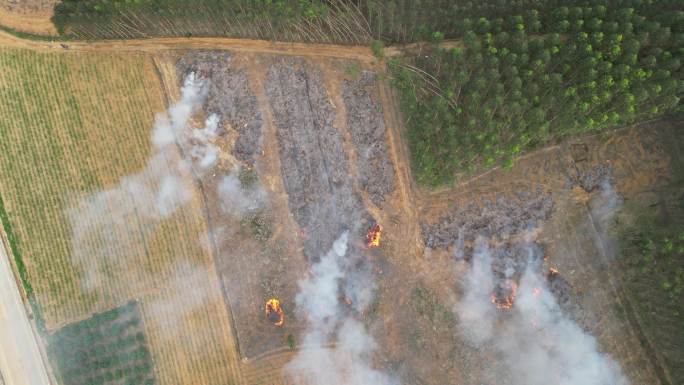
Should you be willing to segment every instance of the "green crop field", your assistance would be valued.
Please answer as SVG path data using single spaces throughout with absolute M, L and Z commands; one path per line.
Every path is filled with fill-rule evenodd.
M 146 343 L 137 302 L 132 301 L 106 312 L 96 314 L 89 318 L 63 327 L 49 337 L 48 354 L 60 377 L 65 385 L 141 384 L 150 385 L 155 383 L 151 358 Z

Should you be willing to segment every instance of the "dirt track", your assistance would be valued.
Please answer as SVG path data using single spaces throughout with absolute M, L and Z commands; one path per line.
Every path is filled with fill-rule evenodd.
M 101 51 L 118 52 L 134 51 L 141 52 L 156 52 L 166 50 L 212 50 L 229 49 L 234 52 L 254 53 L 338 58 L 356 60 L 366 64 L 378 62 L 368 47 L 332 45 L 328 44 L 309 44 L 274 42 L 259 40 L 220 38 L 161 38 L 126 40 L 113 40 L 94 42 L 85 42 L 81 41 L 67 42 L 44 41 L 20 39 L 4 31 L 0 31 L 0 45 L 9 47 L 48 51 L 81 52 Z

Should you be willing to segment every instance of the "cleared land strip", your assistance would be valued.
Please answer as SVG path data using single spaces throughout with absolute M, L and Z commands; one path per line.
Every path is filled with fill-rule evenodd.
M 110 40 L 94 42 L 76 41 L 63 42 L 55 41 L 43 41 L 22 39 L 0 30 L 0 46 L 38 50 L 61 51 L 136 51 L 155 52 L 163 50 L 180 50 L 184 49 L 195 50 L 228 49 L 235 52 L 249 52 L 284 55 L 290 55 L 314 57 L 328 57 L 349 59 L 369 63 L 379 61 L 373 55 L 370 48 L 361 46 L 347 46 L 324 44 L 313 44 L 274 42 L 262 40 L 219 38 L 164 38 L 121 40 Z
M 33 331 L 24 308 L 19 289 L 13 275 L 6 250 L 3 242 L 0 247 L 0 382 L 15 385 L 37 385 L 50 384 L 47 368 L 40 353 L 36 336 Z

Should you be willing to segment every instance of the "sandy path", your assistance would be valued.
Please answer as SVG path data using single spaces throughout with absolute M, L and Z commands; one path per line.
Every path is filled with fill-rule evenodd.
M 38 346 L 37 337 L 34 332 L 29 321 L 9 262 L 4 243 L 0 250 L 0 377 L 6 384 L 19 385 L 35 385 L 50 384 L 47 368 L 43 360 Z
M 22 39 L 0 30 L 0 46 L 38 50 L 42 51 L 73 52 L 110 51 L 124 52 L 128 51 L 157 52 L 167 50 L 202 50 L 223 49 L 235 52 L 265 53 L 270 54 L 315 57 L 327 57 L 349 59 L 371 64 L 377 62 L 369 47 L 359 46 L 347 46 L 324 44 L 311 44 L 276 42 L 260 40 L 221 38 L 162 38 L 119 40 L 111 40 L 91 42 L 83 41 L 58 42 Z

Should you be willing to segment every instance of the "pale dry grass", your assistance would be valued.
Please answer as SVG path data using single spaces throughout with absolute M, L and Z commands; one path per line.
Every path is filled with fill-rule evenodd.
M 155 363 L 157 378 L 160 384 L 168 384 L 239 385 L 243 384 L 238 356 L 229 314 L 224 303 L 218 278 L 212 266 L 207 264 L 199 265 L 184 264 L 178 267 L 174 276 L 158 290 L 142 297 L 142 307 L 149 344 Z
M 243 365 L 243 373 L 246 383 L 250 385 L 293 385 L 284 373 L 283 368 L 296 354 L 296 350 L 286 350 L 277 353 L 258 358 Z
M 199 195 L 195 193 L 190 201 L 168 218 L 152 224 L 129 213 L 124 219 L 130 228 L 111 227 L 122 244 L 106 245 L 108 254 L 125 257 L 103 263 L 96 258 L 76 263 L 72 257 L 71 226 L 66 211 L 72 203 L 90 194 L 116 186 L 122 177 L 140 172 L 150 155 L 150 133 L 155 113 L 164 110 L 164 95 L 151 55 L 140 53 L 40 53 L 27 50 L 0 48 L 0 145 L 0 191 L 41 310 L 49 330 L 134 298 L 140 299 L 157 376 L 161 384 L 242 384 L 238 357 L 230 317 L 212 261 Z M 95 282 L 85 283 L 86 271 L 94 272 Z M 94 218 L 93 226 L 109 223 L 106 218 Z M 167 159 L 169 165 L 175 164 L 174 154 Z M 119 213 L 116 207 L 108 207 L 108 212 Z
M 57 35 L 57 31 L 50 19 L 53 14 L 53 7 L 59 0 L 0 0 L 0 25 L 17 31 L 41 35 Z
M 130 260 L 120 266 L 115 263 L 101 274 L 109 279 L 98 283 L 97 290 L 83 290 L 84 266 L 75 266 L 71 258 L 71 231 L 65 211 L 70 203 L 89 193 L 112 186 L 123 176 L 139 171 L 149 155 L 149 134 L 155 112 L 163 110 L 162 97 L 150 57 L 138 54 L 46 54 L 14 49 L 0 49 L 0 151 L 0 190 L 15 231 L 28 273 L 49 329 L 123 302 L 145 288 L 153 287 L 164 279 L 162 274 L 168 259 L 201 253 L 198 243 L 185 242 L 185 237 L 196 237 L 203 229 L 199 220 L 189 211 L 182 211 L 157 228 L 148 239 L 148 252 L 132 249 Z M 139 233 L 132 222 L 130 238 Z

